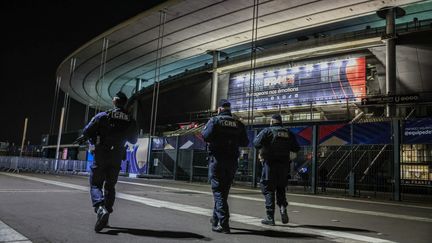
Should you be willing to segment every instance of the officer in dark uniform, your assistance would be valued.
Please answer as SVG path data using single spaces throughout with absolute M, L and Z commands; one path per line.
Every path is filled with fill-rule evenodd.
M 121 162 L 125 155 L 126 151 L 125 144 L 127 141 L 133 144 L 137 142 L 137 128 L 135 120 L 129 116 L 125 108 L 128 98 L 124 93 L 118 92 L 113 99 L 114 109 L 99 113 L 91 119 L 88 125 L 84 128 L 83 133 L 76 141 L 76 143 L 82 143 L 88 140 L 95 145 L 95 161 L 91 168 L 90 177 L 90 193 L 93 206 L 97 215 L 97 221 L 95 225 L 95 231 L 100 232 L 108 223 L 109 214 L 113 212 L 113 206 L 115 199 L 115 187 L 121 167 Z
M 261 181 L 260 181 L 262 192 L 265 198 L 266 218 L 262 220 L 262 224 L 271 225 L 275 225 L 274 215 L 275 207 L 275 193 L 277 204 L 280 208 L 282 223 L 287 224 L 289 220 L 286 208 L 288 204 L 286 198 L 285 191 L 288 181 L 290 165 L 290 152 L 298 152 L 300 149 L 294 134 L 282 126 L 282 120 L 280 115 L 277 114 L 272 116 L 270 127 L 264 129 L 258 134 L 253 143 L 256 148 L 260 150 L 259 153 L 260 160 L 263 166 L 262 171 Z
M 238 167 L 239 147 L 247 146 L 249 143 L 245 127 L 242 122 L 232 116 L 230 109 L 230 104 L 225 98 L 219 101 L 218 115 L 210 119 L 202 131 L 202 135 L 205 141 L 209 143 L 209 177 L 214 198 L 214 206 L 213 215 L 211 219 L 212 226 L 212 230 L 216 232 L 226 233 L 230 233 L 229 220 L 229 209 L 227 201 L 230 188 L 234 178 L 235 173 Z

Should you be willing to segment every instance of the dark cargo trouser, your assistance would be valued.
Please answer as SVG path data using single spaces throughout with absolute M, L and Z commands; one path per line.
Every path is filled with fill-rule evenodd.
M 221 158 L 217 159 L 211 155 L 209 163 L 209 178 L 211 183 L 211 187 L 213 192 L 214 200 L 213 219 L 215 223 L 219 222 L 222 227 L 229 227 L 229 207 L 227 202 L 229 191 L 233 181 L 235 173 L 237 169 L 237 158 Z
M 283 206 L 285 208 L 288 204 L 286 198 L 286 187 L 288 183 L 289 169 L 289 163 L 272 163 L 268 161 L 264 161 L 262 170 L 262 174 L 260 183 L 262 192 L 265 198 L 265 205 L 267 214 L 274 215 L 275 207 L 275 195 L 276 197 L 276 202 L 279 207 Z
M 96 208 L 101 205 L 104 205 L 108 211 L 108 212 L 112 213 L 115 199 L 115 186 L 117 182 L 119 173 L 121 166 L 121 162 L 123 155 L 123 151 L 113 151 L 97 150 L 95 154 L 95 159 L 94 163 L 91 167 L 90 178 L 89 177 L 90 185 L 90 191 L 93 208 L 94 206 Z

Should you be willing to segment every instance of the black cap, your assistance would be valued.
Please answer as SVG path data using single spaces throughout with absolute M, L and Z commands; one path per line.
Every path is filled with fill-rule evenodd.
M 116 94 L 114 97 L 115 98 L 117 98 L 121 100 L 126 102 L 128 99 L 126 95 L 122 92 L 121 91 L 117 93 Z
M 219 107 L 230 107 L 231 105 L 231 103 L 226 99 L 221 99 L 219 102 Z
M 280 122 L 282 122 L 282 117 L 278 114 L 274 114 L 274 116 L 273 114 L 271 118 Z

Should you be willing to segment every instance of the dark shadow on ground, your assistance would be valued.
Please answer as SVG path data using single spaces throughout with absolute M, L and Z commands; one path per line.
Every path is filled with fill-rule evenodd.
M 345 227 L 334 226 L 324 225 L 299 225 L 295 226 L 285 225 L 277 225 L 279 226 L 293 228 L 301 227 L 304 228 L 319 229 L 337 231 L 344 231 L 361 232 L 376 233 L 378 232 L 364 229 Z
M 117 235 L 121 233 L 134 235 L 138 236 L 142 236 L 162 238 L 185 239 L 197 239 L 206 241 L 210 241 L 211 239 L 201 235 L 189 232 L 177 231 L 156 230 L 144 229 L 129 228 L 115 227 L 108 227 L 104 230 L 98 233 L 101 233 L 99 234 Z
M 290 232 L 285 232 L 269 230 L 256 230 L 240 228 L 231 227 L 231 230 L 241 231 L 243 232 L 235 232 L 231 231 L 231 234 L 242 235 L 248 234 L 249 235 L 256 235 L 269 237 L 280 238 L 312 238 L 317 239 L 322 237 L 310 234 L 306 234 Z

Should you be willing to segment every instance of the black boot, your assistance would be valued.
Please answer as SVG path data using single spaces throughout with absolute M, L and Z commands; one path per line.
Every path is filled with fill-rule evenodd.
M 216 232 L 221 233 L 229 234 L 230 232 L 230 227 L 228 226 L 222 226 L 219 224 L 215 225 L 217 226 L 212 225 L 212 231 Z
M 214 227 L 216 227 L 218 224 L 218 219 L 216 219 L 213 217 L 211 217 L 210 220 L 211 225 Z
M 288 216 L 286 207 L 282 206 L 280 207 L 281 219 L 281 220 L 283 224 L 287 224 L 289 222 L 289 218 Z
M 94 229 L 97 232 L 101 231 L 101 230 L 107 226 L 109 218 L 109 213 L 104 206 L 99 206 L 97 209 L 97 220 Z
M 266 218 L 264 218 L 261 222 L 262 224 L 274 226 L 275 225 L 274 216 L 274 212 L 271 212 L 267 211 L 267 215 Z

